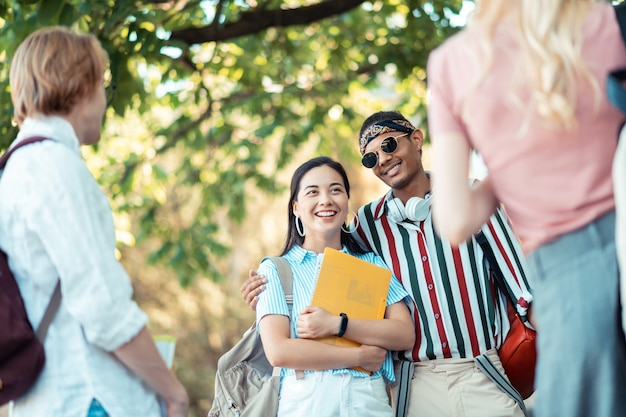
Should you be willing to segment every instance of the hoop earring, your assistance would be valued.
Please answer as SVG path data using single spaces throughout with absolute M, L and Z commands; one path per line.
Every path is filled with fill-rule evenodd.
M 294 215 L 294 219 L 295 227 L 299 236 L 301 237 L 305 237 L 305 231 L 303 223 L 301 221 L 298 216 Z
M 351 234 L 355 233 L 357 231 L 359 224 L 359 220 L 358 216 L 356 212 L 352 211 L 351 213 L 355 214 L 354 215 L 353 221 L 350 222 L 348 227 L 347 230 L 343 227 L 346 225 L 342 225 L 341 229 L 346 233 Z

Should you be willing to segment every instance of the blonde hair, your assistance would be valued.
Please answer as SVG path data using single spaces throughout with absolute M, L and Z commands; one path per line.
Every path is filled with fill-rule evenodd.
M 94 35 L 78 33 L 64 27 L 56 26 L 38 30 L 31 34 L 20 44 L 13 57 L 9 74 L 12 100 L 14 107 L 14 117 L 19 126 L 25 118 L 38 113 L 46 115 L 64 115 L 69 113 L 80 99 L 91 95 L 103 81 L 104 72 L 108 63 L 108 58 L 100 43 Z
M 588 81 L 594 92 L 597 107 L 601 96 L 599 83 L 592 77 L 580 54 L 582 42 L 582 27 L 590 5 L 599 0 L 478 0 L 468 29 L 478 29 L 483 40 L 482 50 L 485 55 L 486 66 L 477 79 L 478 86 L 493 63 L 493 56 L 491 42 L 495 28 L 504 18 L 511 18 L 506 24 L 511 25 L 519 45 L 521 54 L 520 67 L 517 72 L 513 88 L 514 101 L 528 110 L 535 109 L 540 116 L 549 123 L 568 129 L 576 128 L 575 113 L 580 84 Z M 530 94 L 531 106 L 521 100 L 518 93 L 523 90 Z

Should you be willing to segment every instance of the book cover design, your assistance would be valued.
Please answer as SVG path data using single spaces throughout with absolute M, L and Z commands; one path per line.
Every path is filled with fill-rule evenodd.
M 385 313 L 387 297 L 392 273 L 387 269 L 334 249 L 326 248 L 323 257 L 315 290 L 310 305 L 323 307 L 334 315 L 346 313 L 350 319 L 382 319 Z M 344 337 L 331 336 L 317 340 L 338 346 L 353 347 L 361 346 L 360 344 Z

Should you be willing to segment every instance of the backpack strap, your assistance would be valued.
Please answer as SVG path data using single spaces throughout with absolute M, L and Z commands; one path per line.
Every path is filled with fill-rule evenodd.
M 56 285 L 53 294 L 49 303 L 45 310 L 44 315 L 36 331 L 37 337 L 42 344 L 46 337 L 49 326 L 57 312 L 61 301 L 61 292 L 60 279 Z M 21 141 L 4 153 L 0 158 L 0 169 L 3 169 L 6 165 L 9 159 L 14 152 L 20 148 L 26 145 L 52 139 L 42 136 L 32 136 L 34 137 L 29 137 Z
M 60 279 L 56 285 L 53 294 L 49 303 L 45 310 L 44 315 L 36 331 L 37 337 L 42 344 L 46 337 L 49 326 L 57 312 L 61 302 L 61 290 Z
M 279 277 L 282 285 L 291 318 L 293 305 L 293 274 L 290 266 L 288 262 L 284 257 L 279 256 L 277 257 L 269 257 L 275 264 L 277 268 Z M 304 378 L 304 370 L 295 370 L 296 379 L 300 379 Z M 293 329 L 290 322 L 290 337 L 294 339 Z M 274 372 L 275 374 L 278 368 L 274 368 Z
M 269 257 L 275 264 L 277 268 L 279 277 L 281 282 L 290 313 L 293 305 L 293 276 L 291 268 L 287 260 L 280 256 L 275 257 Z
M 0 169 L 4 168 L 10 157 L 16 150 L 24 146 L 34 143 L 50 139 L 42 136 L 33 136 L 21 141 L 11 148 L 4 153 L 0 158 Z
M 607 80 L 607 94 L 610 101 L 613 105 L 626 114 L 626 90 L 622 84 L 626 79 L 626 69 L 619 69 L 609 73 Z M 626 3 L 620 3 L 620 4 L 614 7 L 614 8 L 624 43 L 626 46 Z

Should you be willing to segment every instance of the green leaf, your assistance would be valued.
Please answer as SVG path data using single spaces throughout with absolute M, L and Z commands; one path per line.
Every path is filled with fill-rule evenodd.
M 64 3 L 59 16 L 58 23 L 64 26 L 71 26 L 76 20 L 78 16 L 77 11 L 73 5 L 66 3 Z
M 43 26 L 53 23 L 57 22 L 57 18 L 61 11 L 65 3 L 64 1 L 60 0 L 41 0 L 39 4 L 39 9 L 37 15 L 38 23 Z

